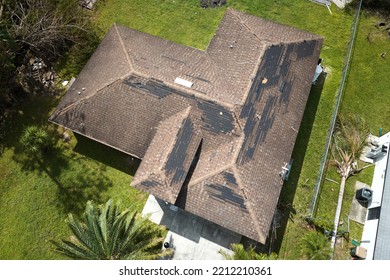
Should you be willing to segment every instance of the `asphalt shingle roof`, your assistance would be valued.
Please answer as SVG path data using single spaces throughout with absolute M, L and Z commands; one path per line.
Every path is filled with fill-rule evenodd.
M 310 89 L 312 80 L 322 44 L 322 38 L 300 30 L 228 9 L 214 37 L 205 51 L 179 45 L 157 37 L 117 25 L 113 26 L 58 106 L 49 120 L 143 160 L 133 180 L 132 185 L 204 218 L 265 244 L 283 183 L 280 173 L 284 165 L 289 162 Z M 190 88 L 174 82 L 178 77 L 189 82 Z
M 374 253 L 373 259 L 377 260 L 390 260 L 390 246 L 388 240 L 390 233 L 390 224 L 389 220 L 390 214 L 390 155 L 388 158 L 384 181 L 382 200 L 381 205 L 380 212 L 380 216 L 379 220 Z

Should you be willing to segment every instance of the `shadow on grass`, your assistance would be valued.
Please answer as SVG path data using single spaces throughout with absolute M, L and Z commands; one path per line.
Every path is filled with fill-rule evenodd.
M 32 153 L 25 151 L 22 147 L 20 143 L 14 143 L 14 151 L 13 160 L 17 162 L 21 165 L 21 170 L 25 172 L 32 172 L 37 171 L 40 175 L 44 173 L 50 177 L 58 186 L 58 187 L 62 187 L 62 185 L 58 180 L 63 170 L 69 169 L 69 159 L 63 154 L 63 150 L 60 148 L 55 146 L 56 141 L 54 137 L 50 136 L 50 142 L 46 148 L 42 152 Z
M 7 118 L 7 124 L 5 128 L 5 137 L 2 143 L 5 148 L 10 148 L 17 147 L 22 134 L 25 128 L 32 125 L 41 126 L 47 127 L 48 123 L 47 121 L 50 115 L 50 110 L 56 105 L 58 101 L 51 96 L 32 96 L 32 97 L 24 101 L 17 105 L 11 110 L 9 115 Z
M 77 143 L 73 151 L 90 158 L 105 165 L 106 165 L 130 175 L 133 176 L 137 170 L 141 162 L 142 161 L 124 153 L 88 138 L 78 134 L 74 134 L 77 140 Z
M 56 137 L 52 136 L 52 142 L 47 149 L 40 154 L 31 154 L 27 153 L 19 146 L 15 144 L 15 152 L 13 159 L 20 164 L 23 171 L 28 172 L 38 172 L 39 175 L 46 174 L 57 187 L 57 194 L 58 198 L 56 202 L 59 207 L 66 213 L 70 212 L 76 215 L 80 215 L 83 211 L 88 200 L 92 200 L 101 203 L 102 198 L 100 194 L 112 186 L 112 182 L 106 174 L 106 167 L 101 164 L 85 160 L 73 152 L 70 156 L 64 153 L 64 150 L 56 145 Z
M 79 160 L 73 164 L 66 172 L 63 172 L 59 180 L 60 184 L 57 192 L 58 196 L 58 204 L 63 208 L 66 213 L 71 213 L 79 216 L 83 213 L 87 201 L 93 201 L 97 203 L 103 203 L 101 194 L 105 192 L 113 185 L 109 177 L 105 173 L 106 167 L 102 165 L 91 165 L 82 160 Z
M 291 169 L 289 179 L 284 183 L 279 200 L 278 207 L 278 211 L 280 214 L 280 221 L 278 221 L 278 228 L 275 230 L 271 230 L 268 242 L 269 251 L 279 254 L 286 229 L 289 220 L 294 223 L 294 216 L 296 215 L 296 211 L 293 207 L 293 201 L 296 191 L 302 167 L 306 152 L 318 106 L 326 77 L 326 73 L 322 73 L 319 78 L 316 85 L 312 86 L 305 110 L 297 137 L 292 156 L 294 160 Z

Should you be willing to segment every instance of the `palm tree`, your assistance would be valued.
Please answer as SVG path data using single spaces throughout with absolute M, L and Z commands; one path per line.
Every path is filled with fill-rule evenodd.
M 227 260 L 275 260 L 277 259 L 277 255 L 275 253 L 271 253 L 270 255 L 259 253 L 256 252 L 254 247 L 251 246 L 247 249 L 244 248 L 243 244 L 231 244 L 231 249 L 233 252 L 233 254 L 229 254 L 228 252 L 221 250 L 218 252 Z
M 331 256 L 331 250 L 328 246 L 328 239 L 325 235 L 315 231 L 312 231 L 308 233 L 303 237 L 303 241 L 301 245 L 302 246 L 302 250 L 306 257 L 310 260 L 329 260 Z
M 366 145 L 369 132 L 363 119 L 353 113 L 351 115 L 339 116 L 337 125 L 333 137 L 333 143 L 331 151 L 333 156 L 333 162 L 336 166 L 337 170 L 341 177 L 341 180 L 337 207 L 334 222 L 334 228 L 331 241 L 331 248 L 333 249 L 335 244 L 341 210 L 344 192 L 347 179 L 351 176 L 358 173 L 371 165 L 366 165 L 359 169 L 357 160 L 361 153 L 364 146 Z
M 165 228 L 157 225 L 129 210 L 120 211 L 117 205 L 110 200 L 105 204 L 95 208 L 91 202 L 88 202 L 81 222 L 76 219 L 70 213 L 67 222 L 73 234 L 69 239 L 58 242 L 53 241 L 56 247 L 56 251 L 70 258 L 80 260 L 125 260 L 155 259 L 170 254 L 169 250 L 162 251 L 163 236 Z
M 35 156 L 42 152 L 48 147 L 49 141 L 49 137 L 46 131 L 42 128 L 40 128 L 36 126 L 28 126 L 24 131 L 20 140 L 20 141 L 22 145 L 28 153 L 35 155 Z

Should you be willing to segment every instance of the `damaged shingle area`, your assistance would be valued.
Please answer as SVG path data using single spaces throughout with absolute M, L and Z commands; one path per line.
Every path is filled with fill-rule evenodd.
M 279 174 L 285 164 L 289 162 L 308 96 L 322 44 L 322 37 L 233 10 L 228 8 L 218 29 L 206 50 L 200 50 L 178 44 L 119 25 L 113 25 L 74 83 L 62 99 L 49 121 L 143 160 L 130 184 L 190 212 L 261 243 L 266 243 L 283 182 Z
M 184 169 L 186 157 L 182 157 L 187 153 L 190 143 L 194 136 L 194 127 L 192 123 L 189 119 L 186 119 L 176 140 L 173 148 L 168 157 L 166 164 L 164 168 L 167 173 L 172 173 L 172 183 L 174 184 L 180 181 L 183 185 L 188 170 Z

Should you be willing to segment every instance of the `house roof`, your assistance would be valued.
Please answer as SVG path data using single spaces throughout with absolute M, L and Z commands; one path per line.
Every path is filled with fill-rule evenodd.
M 76 80 L 61 101 L 49 120 L 143 160 L 133 180 L 132 185 L 204 218 L 262 243 L 266 240 L 283 183 L 280 173 L 284 165 L 289 162 L 308 96 L 322 43 L 322 38 L 300 30 L 228 9 L 215 35 L 205 51 L 184 46 L 147 34 L 117 25 L 112 27 Z M 177 77 L 185 81 L 178 83 Z
M 390 216 L 390 156 L 387 154 L 387 161 L 386 166 L 384 171 L 383 188 L 382 200 L 380 204 L 379 213 L 380 216 L 378 220 L 378 225 L 376 237 L 375 246 L 373 257 L 373 259 L 378 260 L 390 260 L 390 246 L 388 241 L 388 237 L 390 234 L 390 224 L 389 220 Z M 390 148 L 390 143 L 388 142 L 386 147 Z

